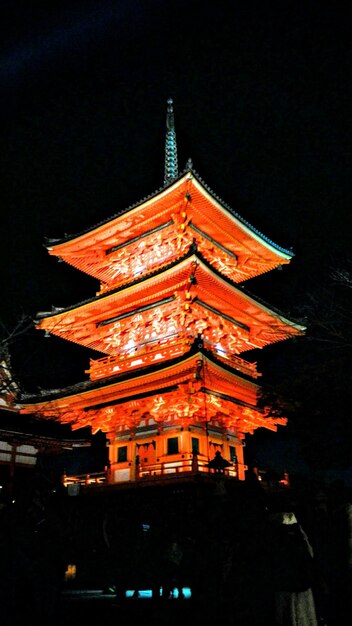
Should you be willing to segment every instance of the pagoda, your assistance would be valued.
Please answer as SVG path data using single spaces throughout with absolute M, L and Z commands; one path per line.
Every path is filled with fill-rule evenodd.
M 167 104 L 164 184 L 157 192 L 80 234 L 46 242 L 49 254 L 100 280 L 100 289 L 91 299 L 68 307 L 38 314 L 35 322 L 38 329 L 101 353 L 101 358 L 90 360 L 87 381 L 60 390 L 42 391 L 40 397 L 26 397 L 20 407 L 21 412 L 71 425 L 72 430 L 90 426 L 94 434 L 100 430 L 106 433 L 109 447 L 108 481 L 114 483 L 210 471 L 209 463 L 219 451 L 228 462 L 227 474 L 243 481 L 246 469 L 243 452 L 245 436 L 259 428 L 274 430 L 286 420 L 270 416 L 270 411 L 258 408 L 260 392 L 256 363 L 244 359 L 242 354 L 304 333 L 304 328 L 244 290 L 242 282 L 291 262 L 294 253 L 277 245 L 259 232 L 213 193 L 195 171 L 190 160 L 182 174 L 178 171 L 176 139 L 172 99 Z

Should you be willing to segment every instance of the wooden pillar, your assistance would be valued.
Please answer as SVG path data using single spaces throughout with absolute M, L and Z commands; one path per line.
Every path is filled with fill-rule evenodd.
M 238 479 L 241 480 L 245 480 L 245 474 L 244 455 L 243 446 L 241 442 L 240 444 L 235 446 L 236 448 L 237 463 L 238 469 Z
M 12 501 L 14 494 L 14 488 L 15 470 L 16 460 L 17 444 L 12 444 L 11 451 L 10 466 L 9 487 L 9 496 Z
M 115 453 L 115 446 L 113 445 L 115 440 L 115 432 L 108 432 L 106 435 L 106 440 L 108 448 L 108 464 L 106 468 L 106 479 L 108 483 L 114 483 L 114 473 L 112 467 L 116 460 L 113 456 Z
M 131 452 L 131 472 L 130 477 L 131 481 L 136 481 L 139 477 L 140 467 L 139 448 L 135 442 L 133 442 L 130 448 Z

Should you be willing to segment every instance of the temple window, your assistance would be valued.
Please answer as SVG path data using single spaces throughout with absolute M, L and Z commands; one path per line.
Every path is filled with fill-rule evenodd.
M 196 453 L 199 454 L 199 439 L 194 437 L 192 437 L 191 440 L 192 453 Z
M 117 462 L 119 463 L 128 461 L 127 460 L 127 446 L 120 446 L 122 447 L 118 447 L 117 456 Z
M 230 456 L 231 463 L 232 462 L 237 462 L 236 448 L 233 446 L 229 446 Z
M 167 454 L 169 455 L 176 454 L 179 452 L 178 443 L 178 437 L 167 438 Z

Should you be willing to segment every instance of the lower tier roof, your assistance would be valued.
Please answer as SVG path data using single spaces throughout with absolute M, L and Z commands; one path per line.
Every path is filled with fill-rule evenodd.
M 92 427 L 93 431 L 115 432 L 122 427 L 136 428 L 147 423 L 163 425 L 170 424 L 188 425 L 192 423 L 212 423 L 234 431 L 240 438 L 246 432 L 252 432 L 260 426 L 276 430 L 277 424 L 284 421 L 268 417 L 256 407 L 259 385 L 239 375 L 231 368 L 219 363 L 205 349 L 198 349 L 162 365 L 147 368 L 142 372 L 125 374 L 97 382 L 89 381 L 60 391 L 50 392 L 43 392 L 41 398 L 28 398 L 20 404 L 20 413 L 33 413 L 45 418 L 55 419 L 63 423 L 71 424 L 73 428 Z

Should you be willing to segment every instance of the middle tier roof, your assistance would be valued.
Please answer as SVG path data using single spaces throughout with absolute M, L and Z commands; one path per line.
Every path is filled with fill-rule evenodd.
M 135 281 L 116 290 L 68 308 L 48 313 L 40 313 L 37 317 L 37 327 L 65 339 L 82 345 L 107 355 L 127 357 L 156 346 L 159 342 L 167 343 L 179 338 L 192 340 L 200 334 L 207 343 L 207 347 L 216 352 L 228 352 L 236 354 L 255 348 L 261 348 L 269 344 L 303 333 L 304 327 L 287 319 L 280 313 L 271 309 L 219 274 L 197 252 L 190 252 L 187 256 L 150 276 Z

